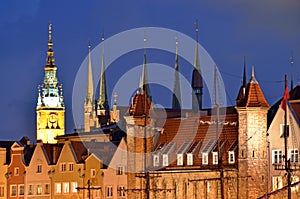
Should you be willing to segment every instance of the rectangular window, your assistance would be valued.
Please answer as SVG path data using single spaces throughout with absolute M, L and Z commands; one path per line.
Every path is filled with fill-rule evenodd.
M 203 165 L 207 165 L 208 163 L 208 153 L 202 153 L 202 163 Z
M 183 164 L 183 154 L 177 154 L 177 164 L 178 166 L 182 166 Z
M 299 161 L 299 154 L 298 149 L 291 149 L 290 151 L 289 149 L 289 154 L 290 162 L 293 163 L 298 163 Z
M 50 194 L 50 185 L 49 184 L 45 184 L 45 194 Z
M 66 170 L 66 163 L 61 163 L 60 166 L 60 170 L 61 172 L 65 172 Z
M 13 197 L 17 196 L 17 185 L 10 185 L 10 196 Z
M 122 166 L 118 166 L 117 169 L 117 175 L 123 175 L 124 171 L 124 167 Z
M 39 184 L 38 183 L 37 188 L 36 194 L 38 195 L 42 195 L 42 186 L 43 185 Z
M 29 185 L 28 188 L 28 195 L 33 195 L 34 186 L 33 185 Z
M 113 195 L 113 187 L 111 186 L 107 186 L 106 189 L 106 196 L 108 197 L 112 197 Z
M 169 164 L 168 158 L 168 154 L 163 154 L 163 166 L 168 166 Z
M 22 185 L 18 185 L 19 196 L 23 196 L 24 194 L 24 184 L 20 184 Z
M 69 171 L 73 171 L 74 169 L 74 163 L 68 163 L 68 169 Z
M 281 176 L 277 176 L 272 178 L 273 187 L 273 191 L 277 190 L 282 188 L 283 184 L 282 177 Z
M 96 176 L 96 169 L 92 169 L 91 168 L 90 173 L 91 178 L 95 178 Z
M 37 165 L 37 173 L 42 173 L 42 165 Z
M 193 165 L 193 155 L 194 154 L 191 153 L 187 154 L 187 165 Z
M 0 185 L 0 197 L 4 197 L 4 186 L 2 185 Z
M 15 167 L 17 168 L 14 168 L 14 174 L 15 176 L 19 176 L 19 167 Z
M 218 163 L 218 152 L 212 152 L 213 160 L 213 165 L 217 165 Z
M 55 183 L 55 193 L 57 194 L 61 194 L 61 183 Z
M 280 137 L 284 137 L 284 131 L 285 125 L 284 124 L 280 124 Z M 287 136 L 289 136 L 289 126 L 287 123 Z
M 121 185 L 119 186 L 118 187 L 118 196 L 122 198 L 125 197 L 125 186 Z
M 153 166 L 159 166 L 159 155 L 155 154 L 154 156 L 153 154 Z
M 77 182 L 71 182 L 71 191 L 72 193 L 76 193 L 77 191 Z
M 64 182 L 63 185 L 63 193 L 65 194 L 69 193 L 69 182 Z
M 230 164 L 234 164 L 235 162 L 235 160 L 234 151 L 229 151 L 228 154 L 228 163 Z
M 282 163 L 282 151 L 280 150 L 272 150 L 272 164 L 278 164 Z

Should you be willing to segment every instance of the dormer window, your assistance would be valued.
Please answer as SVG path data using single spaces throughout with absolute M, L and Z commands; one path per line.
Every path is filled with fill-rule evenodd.
M 193 165 L 193 155 L 194 154 L 191 153 L 187 154 L 187 165 Z
M 169 160 L 168 155 L 169 154 L 163 154 L 163 166 L 168 166 L 169 165 L 169 161 L 167 160 Z
M 183 164 L 183 154 L 177 154 L 177 164 L 178 166 L 182 166 Z
M 203 165 L 207 165 L 208 163 L 208 153 L 202 153 L 202 163 Z
M 213 160 L 213 164 L 216 165 L 218 164 L 218 152 L 212 152 Z
M 153 166 L 157 167 L 158 165 L 159 167 L 159 155 L 158 154 L 154 154 L 153 157 Z
M 229 151 L 228 154 L 228 163 L 230 164 L 234 164 L 235 162 L 235 160 L 234 151 Z

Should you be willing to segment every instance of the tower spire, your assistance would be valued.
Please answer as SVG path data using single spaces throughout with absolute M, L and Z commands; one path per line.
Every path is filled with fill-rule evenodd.
M 176 36 L 176 48 L 175 63 L 174 80 L 174 86 L 172 100 L 172 108 L 175 109 L 180 109 L 181 107 L 181 95 L 180 84 L 179 71 L 178 54 L 178 39 Z
M 105 66 L 104 57 L 104 34 L 102 34 L 102 61 L 100 82 L 99 89 L 98 110 L 108 111 L 109 109 L 108 100 L 107 96 L 106 83 Z
M 199 49 L 198 38 L 198 21 L 197 19 L 195 23 L 194 23 L 196 26 L 195 30 L 196 34 L 196 45 L 194 63 L 194 67 L 192 77 L 192 87 L 194 92 L 192 99 L 192 108 L 194 112 L 198 112 L 197 111 L 202 109 L 202 104 L 203 86 L 202 77 L 200 65 Z
M 54 52 L 52 48 L 53 47 L 52 36 L 52 24 L 50 23 L 48 27 L 48 49 L 47 54 L 46 65 L 48 66 L 52 66 L 56 65 L 54 63 Z
M 244 55 L 244 65 L 243 78 L 243 88 L 246 88 L 247 81 L 246 78 L 246 58 Z
M 94 91 L 93 80 L 92 71 L 91 54 L 91 47 L 90 42 L 89 40 L 88 47 L 88 75 L 87 84 L 86 103 L 89 104 L 93 104 L 94 102 Z
M 151 97 L 150 92 L 150 88 L 148 82 L 147 64 L 146 53 L 146 44 L 147 40 L 145 36 L 144 37 L 144 54 L 143 67 L 141 76 L 139 85 L 139 89 L 141 93 L 145 93 L 145 94 L 150 101 L 152 100 Z

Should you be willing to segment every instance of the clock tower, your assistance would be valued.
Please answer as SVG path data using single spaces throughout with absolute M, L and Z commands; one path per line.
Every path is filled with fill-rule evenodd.
M 64 102 L 62 92 L 62 85 L 58 85 L 58 80 L 56 76 L 57 67 L 54 62 L 54 52 L 52 48 L 53 45 L 52 40 L 52 24 L 49 24 L 49 28 L 48 47 L 46 63 L 44 70 L 45 74 L 43 84 L 38 86 L 38 97 L 36 111 L 37 115 L 36 120 L 36 132 L 37 140 L 41 140 L 45 143 L 56 143 L 55 137 L 59 135 L 64 135 L 65 131 L 64 117 L 65 111 Z

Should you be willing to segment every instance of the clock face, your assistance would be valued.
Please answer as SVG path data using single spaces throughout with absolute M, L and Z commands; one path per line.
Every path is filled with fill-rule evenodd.
M 54 113 L 50 113 L 49 116 L 49 122 L 52 123 L 56 123 L 57 121 L 57 115 Z

